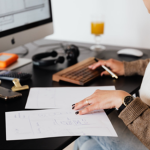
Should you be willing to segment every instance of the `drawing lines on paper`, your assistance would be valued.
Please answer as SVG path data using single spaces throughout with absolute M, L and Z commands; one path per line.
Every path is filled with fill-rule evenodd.
M 33 134 L 38 135 L 49 135 L 53 136 L 64 135 L 75 135 L 79 134 L 84 135 L 86 134 L 82 131 L 78 130 L 78 128 L 82 128 L 82 126 L 88 126 L 90 125 L 88 121 L 86 119 L 80 118 L 75 118 L 63 117 L 63 116 L 72 112 L 62 112 L 58 113 L 53 112 L 55 113 L 44 114 L 40 113 L 36 115 L 32 115 L 26 116 L 19 113 L 15 114 L 13 119 L 11 120 L 17 120 L 29 122 L 30 126 L 30 129 L 19 126 L 18 125 L 16 129 L 15 127 L 15 133 L 18 134 L 25 134 L 32 133 L 29 131 L 32 131 Z M 71 130 L 71 127 L 76 127 L 76 130 L 74 131 Z M 57 116 L 62 116 L 62 117 L 59 117 Z
M 34 133 L 34 131 L 31 123 L 30 116 L 28 116 L 28 118 L 30 125 L 33 135 Z
M 80 88 L 78 87 L 72 88 L 66 87 L 68 88 L 55 88 L 57 87 L 51 88 L 31 88 L 30 91 L 27 102 L 26 107 L 26 109 L 30 108 L 31 109 L 39 109 L 56 108 L 67 108 L 71 107 L 71 105 L 76 103 L 81 100 L 90 95 L 97 89 L 106 90 L 113 90 L 116 88 L 113 86 L 109 86 L 105 87 L 84 87 Z M 38 97 L 37 95 L 38 93 Z
M 17 135 L 22 135 L 33 134 L 32 130 L 31 129 L 31 125 L 29 124 L 30 120 L 29 120 L 28 116 L 21 113 L 17 113 L 13 115 L 11 119 L 11 124 L 15 124 L 15 126 L 12 125 L 12 127 L 14 131 L 13 132 Z
M 81 134 L 84 135 L 85 133 L 80 131 L 80 134 L 79 133 L 79 130 L 77 133 L 77 131 L 75 132 L 71 130 L 71 126 L 76 127 L 76 131 L 78 128 L 78 127 L 83 126 L 89 125 L 89 124 L 86 119 L 81 119 L 73 118 L 75 119 L 69 118 L 63 118 L 63 117 L 58 119 L 52 118 L 48 120 L 47 119 L 41 120 L 32 120 L 31 122 L 32 128 L 34 132 L 34 134 L 39 134 L 50 135 L 54 136 L 55 135 L 73 135 L 71 134 L 75 135 L 78 134 L 80 135 Z M 54 127 L 56 128 L 53 128 Z
M 24 139 L 29 139 L 44 138 L 48 137 L 69 136 L 78 136 L 82 135 L 109 136 L 113 135 L 116 136 L 116 134 L 113 129 L 109 121 L 109 119 L 105 119 L 106 115 L 104 112 L 99 113 L 95 113 L 83 116 L 77 116 L 75 115 L 73 110 L 67 109 L 51 109 L 51 110 L 29 111 L 6 113 L 6 126 L 7 140 Z M 100 120 L 104 119 L 104 121 Z

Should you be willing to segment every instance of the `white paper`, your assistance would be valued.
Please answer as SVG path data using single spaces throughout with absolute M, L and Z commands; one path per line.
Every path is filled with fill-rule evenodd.
M 14 112 L 7 112 L 5 113 L 6 119 L 6 140 L 16 140 L 31 139 L 46 138 L 50 137 L 71 136 L 82 136 L 80 135 L 89 136 L 112 136 L 117 137 L 117 135 L 107 116 L 103 110 L 98 111 L 94 113 L 86 115 L 75 115 L 75 111 L 74 111 L 70 109 L 51 109 L 49 110 L 22 111 Z
M 64 88 L 66 87 L 60 88 L 31 88 L 30 91 L 26 106 L 25 108 L 28 109 L 37 109 L 54 108 L 62 108 L 71 107 L 73 103 L 74 104 L 80 101 L 93 94 L 97 89 L 104 90 L 115 90 L 115 87 L 113 86 L 101 86 L 97 87 L 70 87 Z

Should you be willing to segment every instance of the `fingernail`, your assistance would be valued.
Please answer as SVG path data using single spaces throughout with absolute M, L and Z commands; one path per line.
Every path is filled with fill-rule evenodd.
M 74 104 L 73 104 L 72 107 L 76 105 Z
M 79 115 L 79 111 L 78 111 L 74 113 L 77 115 L 78 113 Z
M 71 108 L 74 109 L 76 107 L 74 106 Z

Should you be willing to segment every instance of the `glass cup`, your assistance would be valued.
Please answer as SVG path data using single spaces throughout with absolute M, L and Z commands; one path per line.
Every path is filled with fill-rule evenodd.
M 101 41 L 101 35 L 105 34 L 104 33 L 104 25 L 105 27 L 104 19 L 104 15 L 94 15 L 92 16 L 91 27 L 91 34 L 94 34 L 95 40 L 96 45 L 91 46 L 91 50 L 96 51 L 101 51 L 105 49 L 105 46 L 100 45 Z

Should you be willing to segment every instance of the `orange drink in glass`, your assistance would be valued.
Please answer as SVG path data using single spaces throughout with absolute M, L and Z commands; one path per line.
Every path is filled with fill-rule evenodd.
M 104 33 L 104 22 L 92 22 L 91 25 L 91 33 L 95 35 L 105 34 Z
M 104 16 L 103 15 L 97 16 L 98 15 L 92 17 L 91 28 L 91 34 L 94 34 L 95 38 L 96 45 L 93 45 L 91 48 L 91 50 L 96 51 L 100 51 L 105 49 L 105 47 L 101 45 L 100 46 L 101 35 L 104 34 L 104 27 L 105 25 L 104 20 Z

